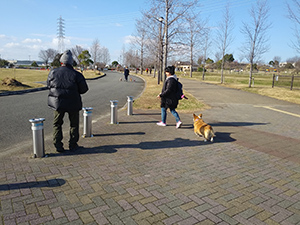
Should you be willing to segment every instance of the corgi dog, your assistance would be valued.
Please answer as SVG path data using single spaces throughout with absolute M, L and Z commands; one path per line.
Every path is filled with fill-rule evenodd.
M 205 138 L 204 142 L 209 141 L 213 142 L 213 139 L 215 136 L 213 129 L 210 125 L 206 124 L 202 119 L 202 114 L 199 114 L 199 116 L 197 116 L 194 114 L 193 113 L 194 120 L 193 118 L 194 124 L 194 133 L 199 136 L 203 136 Z
M 122 81 L 122 78 L 120 78 L 119 81 Z

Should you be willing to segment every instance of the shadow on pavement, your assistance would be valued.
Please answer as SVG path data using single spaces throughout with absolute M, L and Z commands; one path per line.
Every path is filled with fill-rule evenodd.
M 109 154 L 116 153 L 117 151 L 114 147 L 113 145 L 109 146 L 102 146 L 90 148 L 84 148 L 84 147 L 80 149 L 75 151 L 71 151 L 67 150 L 61 153 L 53 153 L 47 154 L 47 157 L 56 157 L 69 156 L 80 155 L 97 154 Z
M 26 182 L 20 183 L 4 184 L 0 185 L 0 191 L 12 190 L 21 189 L 35 188 L 50 187 L 58 187 L 63 185 L 67 182 L 63 179 L 51 179 L 49 180 L 44 181 Z
M 119 124 L 144 124 L 148 123 L 152 124 L 155 124 L 159 121 L 132 121 L 128 122 L 119 122 Z
M 161 113 L 133 113 L 134 116 L 143 115 L 161 115 Z
M 173 140 L 157 141 L 145 142 L 141 142 L 138 144 L 132 144 L 110 145 L 106 145 L 97 147 L 89 148 L 83 148 L 78 150 L 74 152 L 66 151 L 62 153 L 54 153 L 48 154 L 49 157 L 70 156 L 75 155 L 96 154 L 108 154 L 115 153 L 119 150 L 116 149 L 125 149 L 123 148 L 142 150 L 155 150 L 167 148 L 167 149 L 172 148 L 176 148 L 191 147 L 210 144 L 214 144 L 210 142 L 205 142 L 202 140 L 193 140 L 187 139 L 177 138 Z
M 245 122 L 218 122 L 216 123 L 209 123 L 212 127 L 217 126 L 221 127 L 222 126 L 233 126 L 237 127 L 246 126 L 264 125 L 270 124 L 268 123 L 261 123 Z
M 216 137 L 214 138 L 214 142 L 216 143 L 229 142 L 233 142 L 237 140 L 235 139 L 230 136 L 231 134 L 232 133 L 221 132 L 217 132 L 215 133 Z
M 92 136 L 97 137 L 113 136 L 117 136 L 132 135 L 144 135 L 147 133 L 143 132 L 134 132 L 132 133 L 118 133 L 102 134 L 95 134 Z

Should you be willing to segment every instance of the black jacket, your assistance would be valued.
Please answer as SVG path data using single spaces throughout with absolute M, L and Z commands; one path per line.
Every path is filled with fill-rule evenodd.
M 82 101 L 80 95 L 85 93 L 89 90 L 85 79 L 82 74 L 77 71 L 72 68 L 74 67 L 67 65 L 69 66 L 63 66 L 53 70 L 49 73 L 47 81 L 47 86 L 49 90 L 48 101 L 48 106 L 53 109 L 59 111 L 78 111 L 82 109 Z
M 160 95 L 161 99 L 161 107 L 166 108 L 174 109 L 177 108 L 178 103 L 178 99 L 176 98 L 177 86 L 178 88 L 177 81 L 178 83 L 177 78 L 176 76 L 172 76 L 167 78 L 163 86 L 162 91 Z

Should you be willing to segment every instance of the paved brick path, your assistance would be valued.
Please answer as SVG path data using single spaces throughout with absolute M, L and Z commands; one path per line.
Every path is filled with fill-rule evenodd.
M 111 125 L 109 116 L 94 120 L 93 127 L 94 138 L 81 139 L 79 144 L 86 147 L 74 153 L 57 154 L 54 150 L 50 140 L 45 139 L 45 149 L 49 156 L 41 159 L 31 159 L 32 147 L 25 146 L 17 151 L 12 156 L 6 155 L 0 157 L 0 212 L 2 220 L 0 224 L 184 224 L 300 224 L 300 167 L 296 145 L 300 146 L 299 135 L 295 137 L 293 132 L 281 134 L 277 131 L 276 112 L 260 107 L 251 107 L 249 102 L 244 103 L 214 102 L 210 101 L 212 108 L 203 112 L 204 119 L 214 125 L 217 136 L 214 143 L 207 143 L 193 134 L 192 116 L 188 114 L 180 114 L 183 124 L 181 129 L 175 129 L 175 119 L 168 113 L 168 127 L 159 127 L 154 124 L 160 119 L 159 111 L 134 110 L 134 116 L 126 116 L 126 110 L 119 110 L 119 125 Z M 296 106 L 287 104 L 280 107 L 286 110 L 288 106 L 293 112 Z M 186 81 L 183 86 L 193 92 L 193 86 Z M 202 91 L 198 91 L 196 97 L 205 101 Z M 298 120 L 282 117 L 289 124 Z M 260 104 L 256 98 L 255 105 L 265 106 L 265 99 Z M 295 152 L 284 156 L 284 149 Z M 233 116 L 230 112 L 245 112 Z M 280 143 L 291 144 L 279 148 Z M 253 118 L 253 112 L 261 113 Z M 209 86 L 201 86 L 203 91 Z M 216 89 L 211 93 L 219 93 Z M 279 107 L 277 103 L 271 107 Z M 284 131 L 289 129 L 283 125 Z

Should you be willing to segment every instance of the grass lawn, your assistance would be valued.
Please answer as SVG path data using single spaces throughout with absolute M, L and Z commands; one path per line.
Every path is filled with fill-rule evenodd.
M 45 83 L 47 79 L 49 72 L 49 70 L 44 70 L 22 69 L 10 69 L 0 68 L 0 88 L 0 92 L 11 91 L 15 91 L 27 89 L 32 88 L 36 88 L 45 86 Z M 19 86 L 17 87 L 7 86 L 1 85 L 2 83 L 1 81 L 7 77 L 9 78 L 13 78 L 25 85 L 28 87 Z M 95 74 L 95 72 L 91 70 L 88 70 L 83 73 L 86 78 L 93 78 L 97 76 L 99 76 L 99 74 Z
M 161 92 L 163 84 L 162 81 L 158 86 L 157 82 L 157 78 L 153 78 L 153 76 L 139 75 L 142 78 L 146 81 L 146 88 L 142 96 L 134 101 L 134 107 L 136 108 L 148 110 L 146 109 L 160 109 L 160 99 L 157 98 L 157 95 Z M 189 113 L 202 109 L 207 106 L 199 101 L 183 89 L 183 91 L 185 95 L 188 99 L 184 99 L 179 101 L 179 104 L 177 110 L 178 112 Z
M 232 88 L 241 89 L 241 90 L 259 94 L 262 95 L 298 104 L 300 104 L 300 88 L 290 90 L 289 86 L 285 87 L 276 87 L 272 88 L 273 73 L 253 73 L 254 81 L 254 85 L 250 88 L 248 87 L 249 77 L 249 73 L 229 73 L 227 70 L 224 74 L 225 78 L 225 83 L 221 84 L 221 73 L 206 73 L 205 80 L 202 80 L 202 72 L 193 72 L 192 78 L 187 75 L 184 76 L 183 73 L 175 73 L 179 76 L 177 77 L 181 77 L 199 80 L 203 82 L 212 83 Z

